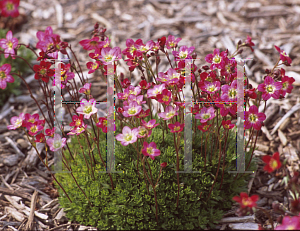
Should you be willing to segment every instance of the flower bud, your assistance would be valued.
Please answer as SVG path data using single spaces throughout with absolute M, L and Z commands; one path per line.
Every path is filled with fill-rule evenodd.
M 242 41 L 240 39 L 238 42 L 238 45 L 241 45 L 242 43 Z
M 248 85 L 249 89 L 252 89 L 254 87 L 250 84 Z
M 195 59 L 197 58 L 197 54 L 195 52 L 192 54 L 192 58 Z
M 151 52 L 150 55 L 153 56 L 155 55 L 155 52 Z
M 145 80 L 145 77 L 143 76 L 140 77 L 142 78 L 140 79 Z
M 237 54 L 242 54 L 243 50 L 244 49 L 240 49 Z
M 265 72 L 266 74 L 270 74 L 271 71 L 268 69 L 266 69 Z
M 124 80 L 124 74 L 122 73 L 120 73 L 120 79 L 122 83 Z
M 159 56 L 156 56 L 156 64 L 158 65 L 159 64 L 161 60 Z
M 198 71 L 199 74 L 203 71 L 199 68 Z
M 149 54 L 146 55 L 148 59 L 150 57 L 152 56 Z
M 201 67 L 203 68 L 201 69 L 208 70 L 209 70 L 209 67 L 206 65 L 205 65 Z
M 94 28 L 95 30 L 99 28 L 99 23 L 97 22 L 94 26 Z

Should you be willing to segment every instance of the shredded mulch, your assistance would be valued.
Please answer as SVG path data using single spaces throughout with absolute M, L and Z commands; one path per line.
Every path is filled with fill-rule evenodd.
M 163 36 L 173 35 L 182 39 L 179 45 L 194 46 L 199 59 L 195 64 L 199 67 L 206 64 L 204 58 L 216 48 L 223 50 L 228 49 L 230 54 L 235 51 L 235 45 L 240 40 L 244 41 L 249 34 L 256 46 L 253 53 L 247 48 L 240 57 L 253 59 L 246 62 L 246 73 L 255 89 L 262 81 L 266 68 L 273 68 L 279 56 L 273 45 L 276 45 L 285 50 L 293 60 L 291 67 L 285 67 L 287 77 L 295 77 L 293 92 L 281 100 L 269 100 L 266 109 L 267 119 L 257 141 L 258 150 L 254 152 L 255 156 L 270 155 L 278 151 L 283 159 L 287 159 L 289 173 L 293 176 L 293 171 L 299 169 L 300 131 L 299 120 L 300 52 L 300 0 L 259 0 L 255 1 L 235 0 L 221 1 L 209 0 L 130 0 L 126 1 L 108 0 L 81 0 L 77 1 L 67 0 L 55 1 L 33 0 L 20 0 L 20 17 L 9 22 L 0 17 L 0 27 L 9 26 L 21 43 L 37 45 L 36 31 L 43 31 L 49 26 L 53 27 L 53 32 L 60 35 L 63 40 L 71 44 L 86 76 L 88 71 L 86 66 L 88 54 L 77 42 L 90 37 L 96 22 L 107 29 L 106 34 L 110 36 L 113 47 L 119 46 L 123 51 L 127 38 L 142 39 L 144 43 L 152 39 L 154 41 Z M 0 111 L 0 230 L 87 230 L 88 228 L 76 223 L 71 223 L 59 207 L 57 190 L 53 187 L 52 179 L 28 142 L 23 132 L 6 129 L 11 117 L 16 116 L 23 112 L 32 114 L 40 112 L 30 96 L 26 86 L 22 83 L 22 95 L 17 97 L 12 94 Z M 280 171 L 272 175 L 266 174 L 262 169 L 264 165 L 261 161 L 253 179 L 249 182 L 248 193 L 260 195 L 259 205 L 271 212 L 274 222 L 279 215 L 272 211 L 272 202 L 277 201 L 288 207 L 290 199 L 285 185 L 281 185 L 282 177 Z M 259 212 L 243 220 L 235 215 L 234 208 L 223 217 L 232 220 L 221 220 L 218 229 L 239 229 L 236 223 L 246 223 L 249 229 L 257 229 L 257 224 L 261 224 L 266 228 L 269 224 L 267 218 Z M 89 82 L 93 82 L 92 93 L 96 100 L 105 101 L 106 93 L 106 84 L 97 73 L 89 75 Z M 28 74 L 25 78 L 37 100 L 44 99 L 39 85 L 34 79 L 33 74 Z M 125 77 L 129 76 L 128 66 L 122 60 L 118 71 L 124 73 Z M 133 71 L 134 84 L 140 80 L 141 73 Z M 167 60 L 161 60 L 161 71 L 166 71 Z M 43 144 L 37 148 L 46 156 Z M 53 165 L 53 156 L 50 155 L 49 160 Z M 260 112 L 264 111 L 262 105 Z

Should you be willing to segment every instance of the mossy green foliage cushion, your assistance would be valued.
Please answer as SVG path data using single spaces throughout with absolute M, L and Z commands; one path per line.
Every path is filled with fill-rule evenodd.
M 157 229 L 174 230 L 195 230 L 204 229 L 208 225 L 213 226 L 232 205 L 232 197 L 246 190 L 246 182 L 250 174 L 246 174 L 241 178 L 233 182 L 235 175 L 227 172 L 236 170 L 236 135 L 231 131 L 227 151 L 225 171 L 221 190 L 219 190 L 222 173 L 222 161 L 216 182 L 208 201 L 208 195 L 215 178 L 218 166 L 218 154 L 213 159 L 211 164 L 208 160 L 204 171 L 204 154 L 200 154 L 201 146 L 204 153 L 205 138 L 201 140 L 201 132 L 197 130 L 197 135 L 193 143 L 193 170 L 200 173 L 179 173 L 180 184 L 179 205 L 176 211 L 177 189 L 176 156 L 173 138 L 173 133 L 164 134 L 164 142 L 162 128 L 158 126 L 152 130 L 152 134 L 146 142 L 155 142 L 162 153 L 153 160 L 147 157 L 150 164 L 154 183 L 157 180 L 161 163 L 165 162 L 169 163 L 163 170 L 156 189 L 158 206 L 158 224 L 156 221 L 154 192 L 148 181 L 146 188 L 141 161 L 139 161 L 140 178 L 137 173 L 137 154 L 132 145 L 122 146 L 119 141 L 115 140 L 115 170 L 125 173 L 111 173 L 115 190 L 111 189 L 111 183 L 107 173 L 98 173 L 98 171 L 105 171 L 98 154 L 97 148 L 94 149 L 94 155 L 97 163 L 95 167 L 95 181 L 87 169 L 85 162 L 76 138 L 72 138 L 72 143 L 70 147 L 74 152 L 76 161 L 72 163 L 72 172 L 94 207 L 90 206 L 83 193 L 79 190 L 70 174 L 66 173 L 55 174 L 73 201 L 71 204 L 60 188 L 60 203 L 69 218 L 82 224 L 97 227 L 101 230 L 153 230 Z M 106 161 L 106 134 L 101 132 L 101 155 Z M 184 156 L 184 141 L 182 137 L 181 141 L 180 162 L 180 171 L 184 170 L 183 160 Z M 82 135 L 80 135 L 81 144 L 84 145 L 86 158 L 90 159 Z M 121 133 L 120 123 L 116 122 L 117 130 L 114 135 Z M 146 169 L 148 169 L 147 163 L 145 163 Z M 67 157 L 68 152 L 64 152 Z M 141 142 L 138 147 L 141 148 Z M 149 190 L 149 196 L 147 186 Z

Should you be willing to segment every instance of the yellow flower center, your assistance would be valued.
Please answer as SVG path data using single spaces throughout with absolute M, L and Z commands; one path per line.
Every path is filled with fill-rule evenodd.
M 210 114 L 205 114 L 201 117 L 204 119 L 206 119 L 210 118 Z
M 179 131 L 180 130 L 180 126 L 176 126 L 175 128 L 174 126 L 174 131 Z
M 149 148 L 147 148 L 147 152 L 148 154 L 152 154 L 153 152 L 153 148 L 151 147 Z
M 251 122 L 256 122 L 257 120 L 257 116 L 254 114 L 250 114 L 249 119 Z
M 134 108 L 132 108 L 128 110 L 128 113 L 130 114 L 134 114 L 138 111 Z
M 169 100 L 169 96 L 163 96 L 163 101 L 168 101 Z
M 93 70 L 97 69 L 98 65 L 97 64 L 93 64 L 92 67 Z
M 13 46 L 13 43 L 9 41 L 8 43 L 7 41 L 7 45 L 11 50 Z
M 6 6 L 6 8 L 8 11 L 12 11 L 14 9 L 14 5 L 11 3 L 7 3 Z
M 186 58 L 187 56 L 187 52 L 180 51 L 182 52 L 179 53 L 179 57 L 182 59 Z
M 34 123 L 35 121 L 35 119 L 31 118 L 33 119 L 29 119 L 28 122 Z
M 275 160 L 271 160 L 270 163 L 270 165 L 272 169 L 276 169 L 278 165 L 277 161 Z
M 282 85 L 282 89 L 287 89 L 288 85 L 287 81 L 286 83 L 285 81 Z
M 53 143 L 54 148 L 57 148 L 61 147 L 61 141 L 56 141 L 55 143 L 54 141 L 54 145 Z
M 137 50 L 133 45 L 132 45 L 130 49 L 130 53 L 133 54 L 134 51 Z
M 289 55 L 287 55 L 285 51 L 282 51 L 281 55 L 282 54 L 284 56 L 289 57 Z
M 267 92 L 272 93 L 274 93 L 275 88 L 273 87 L 275 86 L 269 85 L 266 87 Z
M 88 113 L 92 112 L 92 106 L 86 106 L 84 110 L 82 111 L 86 114 L 90 114 Z
M 113 59 L 112 55 L 109 55 L 105 56 L 105 61 L 107 62 L 112 61 L 112 57 Z
M 130 141 L 132 139 L 132 135 L 128 134 L 125 135 L 125 140 L 128 141 Z
M 221 58 L 218 54 L 214 56 L 216 57 L 213 58 L 213 62 L 216 63 L 220 63 L 221 62 Z
M 32 133 L 35 133 L 37 131 L 37 127 L 36 126 L 32 126 L 30 129 Z
M 217 89 L 216 88 L 213 84 L 213 86 L 210 86 L 208 89 L 208 91 L 213 92 Z
M 174 47 L 176 45 L 172 42 L 170 42 L 169 45 L 170 47 Z
M 170 117 L 174 116 L 175 113 L 173 112 L 169 112 L 171 113 L 167 113 L 166 116 L 168 118 L 172 118 Z
M 236 89 L 230 89 L 229 94 L 230 99 L 231 98 L 235 98 L 237 94 L 237 93 Z
M 243 205 L 248 206 L 250 203 L 249 198 L 245 199 L 247 198 L 243 198 L 242 201 Z
M 6 77 L 6 75 L 4 71 L 0 71 L 0 79 L 5 79 Z

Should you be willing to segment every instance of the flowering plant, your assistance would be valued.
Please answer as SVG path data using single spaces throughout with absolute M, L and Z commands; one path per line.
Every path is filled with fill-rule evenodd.
M 233 58 L 242 52 L 241 48 L 254 46 L 249 36 L 245 43 L 239 42 L 236 51 L 231 55 L 226 51 L 214 50 L 213 54 L 207 55 L 205 59 L 210 65 L 199 68 L 195 65 L 196 55 L 193 47 L 182 46 L 178 48 L 178 43 L 181 39 L 176 39 L 172 36 L 159 38 L 157 42 L 148 41 L 145 45 L 141 39 L 134 42 L 131 38 L 126 41 L 127 48 L 121 52 L 119 47 L 110 48 L 110 39 L 105 35 L 105 30 L 96 24 L 92 38 L 81 41 L 80 45 L 86 50 L 95 52 L 88 54 L 94 61 L 86 63 L 90 73 L 98 69 L 109 80 L 111 76 L 115 82 L 115 89 L 109 88 L 107 94 L 111 95 L 117 89 L 116 95 L 122 105 L 117 108 L 117 125 L 111 118 L 113 107 L 108 108 L 108 118 L 98 117 L 95 98 L 91 95 L 91 86 L 82 75 L 78 74 L 82 87 L 78 90 L 74 74 L 82 70 L 76 57 L 73 63 L 65 49 L 73 49 L 48 27 L 45 32 L 37 32 L 38 42 L 37 46 L 41 51 L 37 59 L 41 63 L 32 67 L 36 74 L 35 79 L 39 81 L 45 95 L 44 103 L 48 111 L 48 119 L 41 109 L 38 102 L 32 95 L 30 88 L 19 74 L 2 71 L 1 80 L 7 82 L 11 79 L 8 75 L 20 77 L 29 89 L 31 96 L 36 102 L 44 119 L 40 120 L 38 115 L 22 115 L 12 118 L 8 129 L 23 129 L 45 167 L 51 172 L 46 148 L 46 161 L 36 149 L 36 142 L 47 144 L 51 151 L 62 151 L 64 169 L 68 170 L 85 201 L 83 206 L 90 206 L 93 212 L 103 218 L 103 213 L 115 213 L 113 209 L 105 208 L 99 213 L 97 208 L 106 202 L 93 201 L 98 195 L 84 190 L 87 184 L 82 182 L 82 178 L 91 179 L 94 184 L 100 177 L 96 170 L 106 169 L 109 185 L 99 180 L 104 187 L 117 197 L 111 201 L 117 211 L 124 213 L 123 207 L 127 205 L 126 192 L 119 192 L 126 183 L 119 180 L 108 169 L 107 161 L 113 155 L 108 151 L 105 163 L 102 148 L 103 134 L 109 136 L 114 130 L 118 133 L 115 137 L 118 142 L 115 155 L 126 163 L 125 168 L 119 164 L 117 168 L 134 178 L 139 177 L 140 190 L 145 190 L 145 197 L 155 216 L 156 224 L 151 223 L 147 228 L 183 228 L 185 224 L 190 228 L 203 226 L 200 213 L 201 206 L 197 201 L 204 195 L 208 207 L 210 197 L 218 201 L 221 197 L 218 191 L 213 189 L 228 183 L 228 170 L 232 170 L 233 156 L 226 149 L 230 142 L 235 140 L 232 136 L 237 116 L 237 100 L 239 95 L 237 79 L 237 61 Z M 246 77 L 244 88 L 246 109 L 245 114 L 245 128 L 250 134 L 250 138 L 245 147 L 247 166 L 246 170 L 250 169 L 256 140 L 248 147 L 250 140 L 254 138 L 254 130 L 259 131 L 266 117 L 264 113 L 258 113 L 258 107 L 263 99 L 265 103 L 270 97 L 283 98 L 285 93 L 291 91 L 290 83 L 294 80 L 288 77 L 284 79 L 286 92 L 281 90 L 283 85 L 280 78 L 275 82 L 275 77 L 279 77 L 275 71 L 281 59 L 285 65 L 286 57 L 281 55 L 279 61 L 258 88 L 258 92 L 250 86 Z M 72 122 L 68 124 L 74 128 L 67 134 L 78 140 L 83 155 L 79 158 L 76 149 L 70 149 L 66 137 L 64 125 L 58 127 L 63 137 L 55 133 L 53 99 L 48 85 L 57 86 L 54 81 L 61 78 L 61 89 L 68 92 L 74 102 L 80 102 L 80 106 L 73 110 L 77 114 L 72 116 L 70 106 L 66 104 Z M 137 86 L 131 86 L 131 79 L 124 79 L 124 75 L 116 72 L 117 60 L 121 58 L 121 54 L 126 55 L 130 73 L 135 69 L 141 70 L 142 80 Z M 69 187 L 69 183 L 61 184 L 65 180 L 60 174 L 51 175 L 62 191 L 61 201 L 70 208 L 81 201 Z M 190 149 L 189 145 L 193 146 L 193 153 L 196 166 L 200 168 L 197 173 L 203 174 L 200 178 L 186 170 L 189 166 L 182 153 Z M 75 217 L 87 223 L 98 223 L 98 227 L 123 227 L 136 223 L 128 218 L 126 222 L 118 220 L 119 225 L 92 220 L 81 215 Z M 191 134 L 190 139 L 183 140 L 182 132 L 187 114 L 192 116 L 194 126 L 190 130 Z M 181 200 L 186 202 L 184 195 L 193 194 L 193 222 L 187 223 L 190 204 L 181 204 Z M 186 82 L 191 85 L 193 102 L 190 108 L 185 108 L 184 93 L 190 89 L 184 89 Z M 10 32 L 1 53 L 18 56 L 6 49 L 14 46 L 13 42 L 17 41 Z M 70 63 L 61 63 L 59 72 L 51 68 L 58 57 L 59 52 L 67 56 Z M 158 66 L 161 61 L 159 54 L 165 55 L 170 65 L 166 72 L 158 72 Z M 179 173 L 183 163 L 185 172 L 191 179 L 185 178 L 188 187 L 181 190 Z M 237 199 L 245 205 L 255 206 L 255 198 L 247 199 L 244 194 L 242 199 Z M 163 186 L 170 193 L 170 204 L 162 190 Z M 86 139 L 88 147 L 86 151 L 82 145 L 82 138 Z M 175 221 L 174 217 L 180 218 L 181 212 L 187 220 Z M 140 219 L 152 220 L 141 212 Z M 169 214 L 169 219 L 167 224 L 162 214 Z M 202 178 L 207 180 L 201 184 L 194 183 Z M 173 63 L 167 49 L 172 49 Z M 150 187 L 154 194 L 154 202 L 150 196 Z M 142 222 L 133 227 L 141 230 Z M 156 70 L 152 70 L 151 61 L 156 65 Z M 254 105 L 250 106 L 250 99 L 255 99 Z M 204 175 L 208 174 L 214 176 L 210 180 Z M 159 107 L 155 108 L 152 103 L 156 101 Z M 141 199 L 137 199 L 137 205 L 141 206 Z M 158 179 L 154 185 L 155 174 Z M 132 193 L 139 188 L 132 188 Z M 192 112 L 186 114 L 185 109 Z M 231 189 L 229 196 L 235 191 Z M 167 206 L 159 206 L 165 202 Z M 157 186 L 160 179 L 161 187 Z M 101 196 L 107 196 L 108 191 Z M 92 130 L 87 129 L 90 124 Z M 165 196 L 164 200 L 158 196 Z M 276 168 L 273 163 L 271 168 Z M 94 185 L 99 191 L 99 186 Z M 79 172 L 73 171 L 79 168 Z

